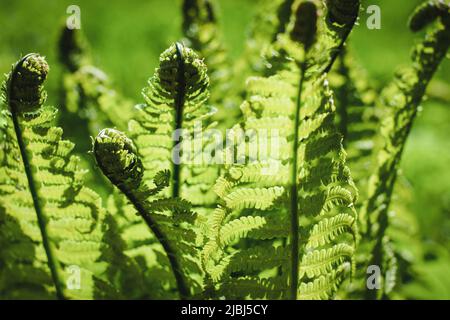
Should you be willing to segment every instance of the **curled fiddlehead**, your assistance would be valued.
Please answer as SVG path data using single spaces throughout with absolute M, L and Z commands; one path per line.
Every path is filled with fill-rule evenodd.
M 10 76 L 7 84 L 6 93 L 7 102 L 10 107 L 10 111 L 16 114 L 22 114 L 26 112 L 34 111 L 43 105 L 47 97 L 43 84 L 46 79 L 49 70 L 49 66 L 43 57 L 37 54 L 32 53 L 23 57 L 16 65 Z
M 424 3 L 417 8 L 411 17 L 409 22 L 409 26 L 412 32 L 417 32 L 425 28 L 429 24 L 435 21 L 436 19 L 441 18 L 444 24 L 449 25 L 450 21 L 449 22 L 450 17 L 449 6 L 442 0 L 433 0 Z
M 96 137 L 94 145 L 94 151 L 95 157 L 103 172 L 114 185 L 121 186 L 119 188 L 136 189 L 141 185 L 143 173 L 143 165 L 136 153 L 136 148 L 133 142 L 120 131 L 113 129 L 103 129 Z
M 190 290 L 186 281 L 179 256 L 181 255 L 176 248 L 176 244 L 173 238 L 169 238 L 167 234 L 168 230 L 164 228 L 158 218 L 157 212 L 163 212 L 167 210 L 171 210 L 174 216 L 175 222 L 183 215 L 191 215 L 190 208 L 190 204 L 182 200 L 161 199 L 151 202 L 147 199 L 168 186 L 170 173 L 167 171 L 162 171 L 157 174 L 154 179 L 155 188 L 149 188 L 143 181 L 144 167 L 138 155 L 133 142 L 123 133 L 114 129 L 103 129 L 94 140 L 93 147 L 93 151 L 98 165 L 107 178 L 124 194 L 133 205 L 138 213 L 143 219 L 160 243 L 164 249 L 170 264 L 177 286 L 178 291 L 181 299 L 187 298 L 190 294 Z M 171 229 L 174 234 L 176 227 L 172 221 Z
M 37 54 L 28 54 L 15 64 L 4 85 L 0 126 L 2 156 L 0 170 L 0 243 L 0 260 L 9 262 L 0 265 L 0 292 L 3 297 L 33 297 L 41 294 L 40 298 L 116 298 L 121 296 L 122 289 L 132 295 L 140 290 L 140 284 L 133 288 L 122 287 L 123 282 L 134 282 L 135 270 L 121 252 L 121 241 L 115 232 L 115 226 L 100 204 L 100 198 L 95 192 L 83 186 L 83 172 L 78 165 L 79 159 L 71 154 L 74 144 L 62 138 L 62 129 L 53 125 L 57 109 L 42 105 L 46 96 L 43 85 L 49 69 L 45 59 Z M 67 285 L 69 268 L 75 264 L 83 280 L 79 290 L 72 291 Z
M 61 277 L 59 273 L 60 266 L 55 256 L 54 244 L 50 241 L 47 230 L 48 219 L 45 214 L 38 192 L 38 186 L 35 181 L 35 177 L 23 136 L 19 118 L 23 116 L 26 112 L 34 111 L 40 108 L 46 99 L 46 92 L 44 91 L 43 84 L 47 76 L 49 70 L 49 66 L 43 57 L 37 54 L 32 53 L 25 56 L 15 65 L 8 78 L 6 86 L 6 101 L 10 110 L 16 136 L 27 179 L 35 210 L 43 244 L 48 260 L 48 265 L 51 272 L 51 276 L 55 287 L 57 298 L 64 299 Z
M 355 22 L 358 15 L 359 7 L 359 0 L 327 0 L 326 2 L 330 17 L 330 21 L 336 22 L 340 24 L 352 24 Z

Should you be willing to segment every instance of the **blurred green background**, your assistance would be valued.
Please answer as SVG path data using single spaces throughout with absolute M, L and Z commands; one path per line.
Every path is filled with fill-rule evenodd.
M 46 56 L 51 67 L 51 71 L 47 85 L 50 104 L 56 104 L 58 100 L 57 90 L 60 86 L 60 66 L 57 60 L 57 40 L 67 15 L 66 10 L 69 5 L 75 4 L 81 7 L 82 29 L 91 46 L 96 65 L 103 69 L 112 78 L 115 86 L 126 96 L 140 102 L 140 91 L 158 63 L 158 55 L 173 42 L 181 38 L 181 0 L 82 1 L 62 0 L 0 0 L 0 72 L 7 73 L 11 64 L 23 54 L 30 52 L 38 52 Z M 408 187 L 411 195 L 401 199 L 403 205 L 417 217 L 420 241 L 438 245 L 448 256 L 450 244 L 450 61 L 446 60 L 430 86 L 429 95 L 415 124 L 404 155 L 402 166 L 404 177 L 402 183 Z M 359 61 L 367 70 L 377 85 L 382 86 L 388 81 L 399 66 L 409 63 L 409 57 L 412 46 L 422 35 L 414 35 L 407 28 L 408 17 L 422 0 L 363 0 L 363 9 L 359 23 L 351 35 L 349 44 Z M 255 0 L 218 0 L 224 37 L 231 58 L 236 59 L 243 50 L 248 25 L 259 2 Z M 373 3 L 381 7 L 382 29 L 370 31 L 366 26 L 367 14 L 365 8 Z M 450 258 L 447 268 L 445 283 L 450 283 Z M 444 295 L 450 296 L 450 286 L 441 285 Z

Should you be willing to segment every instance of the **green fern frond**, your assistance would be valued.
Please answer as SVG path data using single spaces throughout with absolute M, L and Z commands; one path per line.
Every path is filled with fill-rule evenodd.
M 355 220 L 353 216 L 348 214 L 340 214 L 335 216 L 321 220 L 318 224 L 314 225 L 311 232 L 306 245 L 306 250 L 311 250 L 324 245 L 333 241 L 341 235 L 350 230 L 355 234 L 357 234 L 355 227 Z
M 124 294 L 137 295 L 142 288 L 136 282 L 137 271 L 121 252 L 123 244 L 116 234 L 115 224 L 101 206 L 101 200 L 95 192 L 83 186 L 83 171 L 78 166 L 78 158 L 70 154 L 74 146 L 71 142 L 62 139 L 62 129 L 53 126 L 56 113 L 55 108 L 42 106 L 46 97 L 43 85 L 49 67 L 42 57 L 36 54 L 28 54 L 15 64 L 4 85 L 1 116 L 2 124 L 0 128 L 2 153 L 0 173 L 0 186 L 1 210 L 0 237 L 2 244 L 0 251 L 2 263 L 0 267 L 0 292 L 4 298 L 77 298 L 81 299 L 104 298 L 117 298 Z M 71 271 L 79 274 L 79 287 L 71 287 Z
M 209 96 L 209 81 L 205 64 L 194 51 L 178 43 L 169 48 L 161 55 L 160 64 L 153 77 L 149 81 L 149 85 L 143 92 L 146 103 L 140 106 L 136 118 L 130 122 L 129 128 L 130 136 L 135 142 L 146 172 L 145 180 L 150 183 L 155 174 L 162 170 L 171 170 L 172 197 L 182 197 L 193 204 L 196 211 L 205 211 L 215 203 L 216 198 L 212 191 L 212 186 L 218 174 L 218 166 L 210 163 L 205 163 L 204 154 L 205 146 L 214 142 L 208 137 L 197 137 L 200 125 L 205 131 L 214 127 L 210 122 L 213 111 L 207 103 Z M 192 146 L 197 146 L 201 152 L 200 156 L 196 150 L 191 150 Z M 179 133 L 179 138 L 173 136 L 174 132 Z
M 244 238 L 251 230 L 260 228 L 266 224 L 266 222 L 264 218 L 257 216 L 246 216 L 236 219 L 235 219 L 224 225 L 222 227 L 220 231 L 219 238 L 221 245 L 225 246 L 229 244 L 233 241 L 239 239 Z
M 176 247 L 183 248 L 177 255 L 182 269 L 180 273 L 190 274 L 184 281 L 190 293 L 197 295 L 201 290 L 203 280 L 201 275 L 200 264 L 197 260 L 197 246 L 203 242 L 202 234 L 206 233 L 207 224 L 205 216 L 211 211 L 216 201 L 216 196 L 211 189 L 218 174 L 218 166 L 210 163 L 194 152 L 190 148 L 197 145 L 202 152 L 211 139 L 196 136 L 202 130 L 213 128 L 210 119 L 213 113 L 212 107 L 207 106 L 209 82 L 205 65 L 195 52 L 179 43 L 172 46 L 161 55 L 159 67 L 149 82 L 149 86 L 143 90 L 145 104 L 138 106 L 136 117 L 130 121 L 128 131 L 136 146 L 133 152 L 141 162 L 143 175 L 139 185 L 146 187 L 142 190 L 134 188 L 133 193 L 140 196 L 139 201 L 145 203 L 145 209 L 152 213 L 154 220 L 161 228 L 169 242 L 176 243 Z M 161 268 L 155 261 L 153 252 L 160 241 L 150 234 L 143 241 L 136 242 L 130 232 L 135 229 L 143 230 L 144 221 L 139 221 L 130 214 L 120 216 L 120 224 L 129 236 L 124 237 L 130 254 L 138 254 L 137 258 L 146 261 L 142 263 L 150 270 L 170 271 L 169 262 L 163 263 L 166 267 Z M 169 184 L 171 188 L 158 187 L 158 176 L 165 182 L 161 186 Z M 119 202 L 123 193 L 111 198 L 110 203 Z M 181 140 L 174 136 L 174 132 L 180 133 Z M 187 233 L 186 226 L 193 230 Z M 192 213 L 191 208 L 197 213 Z
M 342 266 L 335 270 L 332 270 L 329 274 L 323 275 L 310 282 L 302 282 L 300 285 L 298 297 L 299 300 L 322 300 L 329 299 L 333 297 L 333 293 L 337 291 L 338 287 L 342 281 L 340 274 L 345 273 L 345 269 L 351 267 L 347 264 Z
M 327 249 L 325 249 L 307 252 L 302 259 L 299 274 L 299 278 L 302 279 L 304 275 L 309 278 L 313 278 L 318 277 L 323 274 L 326 274 L 333 271 L 340 265 L 344 263 L 349 260 L 352 256 L 354 251 L 353 247 L 343 243 L 341 243 Z
M 356 217 L 354 205 L 357 193 L 346 166 L 341 137 L 334 126 L 334 106 L 328 83 L 320 66 L 327 65 L 315 55 L 321 47 L 321 57 L 332 63 L 336 50 L 344 39 L 339 38 L 332 41 L 321 33 L 328 28 L 321 22 L 317 24 L 317 36 L 315 36 L 316 6 L 310 1 L 296 1 L 293 7 L 293 17 L 284 34 L 278 36 L 274 48 L 288 56 L 283 61 L 275 59 L 278 64 L 269 73 L 277 71 L 274 75 L 267 77 L 252 77 L 247 82 L 247 100 L 241 105 L 246 120 L 239 126 L 243 129 L 255 129 L 267 127 L 278 130 L 279 154 L 269 156 L 259 161 L 228 166 L 225 174 L 217 180 L 215 190 L 221 200 L 220 205 L 211 218 L 213 230 L 210 234 L 210 239 L 203 252 L 203 262 L 216 285 L 218 295 L 225 292 L 235 298 L 246 297 L 246 291 L 235 288 L 234 294 L 227 287 L 239 282 L 243 287 L 251 286 L 255 293 L 250 297 L 266 297 L 266 283 L 275 277 L 280 286 L 277 297 L 299 296 L 314 283 L 314 289 L 320 297 L 330 298 L 345 277 L 349 268 L 343 268 L 352 263 L 357 232 Z M 238 270 L 242 252 L 246 252 L 244 239 L 256 245 L 260 241 L 272 244 L 290 257 L 282 261 L 274 256 L 274 261 L 267 255 L 266 266 L 255 263 L 235 274 L 228 270 Z M 222 229 L 231 234 L 230 241 L 223 242 Z M 252 275 L 269 275 L 265 281 L 257 280 Z M 327 288 L 318 289 L 323 283 L 325 278 L 334 282 L 326 284 Z M 272 210 L 277 207 L 288 207 L 291 211 Z M 251 143 L 257 143 L 256 135 L 250 138 Z M 230 281 L 223 280 L 224 274 L 229 274 Z M 297 284 L 292 273 L 301 279 Z M 291 214 L 297 207 L 298 217 Z M 294 256 L 298 256 L 297 264 L 293 263 Z M 311 31 L 303 33 L 302 26 Z M 293 235 L 297 234 L 298 244 L 294 240 Z M 268 270 L 268 266 L 275 268 L 275 272 Z M 312 279 L 302 278 L 305 273 Z M 342 32 L 341 36 L 345 38 L 347 33 Z M 241 144 L 248 143 L 242 139 Z M 242 278 L 243 274 L 250 278 Z
M 151 190 L 144 180 L 144 168 L 133 142 L 122 133 L 113 129 L 103 129 L 94 141 L 93 151 L 99 167 L 105 175 L 133 205 L 138 213 L 143 219 L 163 248 L 170 264 L 171 270 L 175 279 L 180 298 L 185 299 L 195 290 L 199 290 L 195 286 L 200 287 L 201 283 L 196 285 L 193 270 L 201 271 L 199 266 L 196 266 L 197 251 L 196 244 L 197 237 L 190 224 L 195 221 L 196 217 L 192 211 L 190 203 L 181 199 L 157 199 L 149 202 L 150 197 L 168 185 L 168 171 L 163 171 L 156 174 L 153 184 L 157 187 Z M 183 227 L 182 223 L 188 225 Z
M 227 297 L 231 296 L 240 298 L 241 299 L 245 298 L 260 299 L 279 299 L 285 296 L 287 288 L 286 283 L 286 279 L 282 277 L 262 278 L 256 277 L 243 277 L 235 279 L 231 279 L 223 281 L 217 293 L 219 297 L 222 296 Z
M 417 30 L 418 26 L 426 26 L 419 23 L 423 19 L 422 14 L 429 11 L 440 13 L 431 15 L 431 20 L 437 20 L 434 27 L 428 32 L 424 41 L 416 46 L 412 54 L 413 66 L 398 73 L 394 80 L 384 89 L 378 102 L 379 106 L 385 108 L 387 113 L 381 125 L 381 134 L 385 142 L 378 155 L 376 172 L 371 176 L 368 191 L 368 198 L 363 207 L 363 212 L 365 216 L 369 217 L 367 235 L 376 241 L 372 251 L 372 264 L 383 266 L 383 241 L 385 232 L 389 224 L 388 212 L 403 150 L 427 86 L 439 65 L 446 55 L 450 44 L 449 30 L 450 26 L 450 7 L 446 5 L 440 5 L 436 7 L 436 3 L 431 2 L 426 4 L 430 8 L 419 7 L 411 21 L 413 30 Z M 374 292 L 367 292 L 368 298 L 374 298 Z
M 225 274 L 231 274 L 237 272 L 244 272 L 249 273 L 263 269 L 270 269 L 282 266 L 287 264 L 289 259 L 289 251 L 281 246 L 275 247 L 271 246 L 258 246 L 247 249 L 243 249 L 233 253 L 231 261 L 226 267 Z
M 282 195 L 285 188 L 276 186 L 269 188 L 240 188 L 227 194 L 223 199 L 225 202 L 227 207 L 231 209 L 236 209 L 253 208 L 257 209 L 264 210 L 270 207 L 274 204 L 274 201 Z

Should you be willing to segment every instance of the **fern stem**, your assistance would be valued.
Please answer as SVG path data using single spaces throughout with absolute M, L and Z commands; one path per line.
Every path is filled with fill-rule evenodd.
M 293 153 L 293 161 L 291 169 L 291 193 L 290 200 L 291 222 L 291 283 L 290 290 L 291 288 L 290 296 L 292 300 L 296 300 L 297 298 L 299 259 L 299 237 L 298 214 L 298 198 L 297 177 L 298 157 L 297 153 L 299 144 L 299 134 L 300 114 L 302 90 L 306 67 L 304 62 L 301 66 L 301 73 L 300 77 L 296 108 L 294 130 Z
M 177 85 L 178 83 L 177 93 L 175 99 L 175 132 L 181 134 L 180 130 L 182 129 L 183 113 L 183 109 L 185 100 L 186 90 L 186 85 L 185 72 L 184 59 L 182 49 L 182 44 L 176 42 L 176 51 L 178 63 L 177 74 Z M 177 139 L 174 140 L 173 155 L 173 180 L 172 197 L 179 197 L 180 191 L 180 171 L 181 171 L 179 154 L 181 146 L 180 144 L 182 137 L 181 135 L 177 144 Z
M 337 114 L 339 115 L 339 119 L 338 128 L 342 136 L 342 143 L 344 148 L 346 148 L 348 140 L 348 130 L 349 122 L 348 124 L 349 114 L 348 116 L 349 101 L 347 93 L 349 89 L 349 85 L 350 84 L 346 83 L 342 86 L 341 90 L 337 90 L 335 93 L 338 102 L 337 109 Z M 346 51 L 344 47 L 340 55 L 341 62 L 339 66 L 338 72 L 346 77 L 346 81 L 352 81 L 348 79 L 350 71 L 345 62 Z
M 182 271 L 181 266 L 177 259 L 177 256 L 175 251 L 170 244 L 168 240 L 156 222 L 147 211 L 144 206 L 133 193 L 128 190 L 127 188 L 120 184 L 116 184 L 118 187 L 126 196 L 134 206 L 139 213 L 143 218 L 147 225 L 154 234 L 162 246 L 168 258 L 172 271 L 174 275 L 181 300 L 186 300 L 189 296 L 189 290 L 187 285 Z
M 17 69 L 22 66 L 23 63 L 34 54 L 28 54 L 21 59 L 16 65 L 11 73 L 11 78 L 8 84 L 8 101 L 18 144 L 20 151 L 29 188 L 32 197 L 33 205 L 35 210 L 44 248 L 47 258 L 47 262 L 56 291 L 56 295 L 58 299 L 65 299 L 61 285 L 58 272 L 59 268 L 59 264 L 55 256 L 53 248 L 47 233 L 47 220 L 43 209 L 41 206 L 37 189 L 33 173 L 23 138 L 22 132 L 17 113 L 19 109 L 18 102 L 11 98 L 13 93 L 12 90 L 17 73 Z
M 142 183 L 143 170 L 144 170 L 142 163 L 136 153 L 137 152 L 132 140 L 128 139 L 125 134 L 114 129 L 103 129 L 94 140 L 93 149 L 97 164 L 106 177 L 124 194 L 144 220 L 162 246 L 168 258 L 177 286 L 181 299 L 186 299 L 189 294 L 188 287 L 185 282 L 180 263 L 178 262 L 175 250 L 171 245 L 168 239 L 157 223 L 151 215 L 151 208 L 148 204 L 147 199 L 150 195 L 159 191 L 167 185 L 164 180 L 168 179 L 168 173 L 164 172 L 156 176 L 154 181 L 156 186 L 153 190 L 147 189 L 147 186 Z

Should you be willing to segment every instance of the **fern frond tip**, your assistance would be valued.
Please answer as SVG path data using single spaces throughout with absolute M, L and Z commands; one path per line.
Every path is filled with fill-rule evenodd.
M 20 113 L 34 111 L 40 107 L 45 102 L 47 95 L 44 89 L 43 84 L 47 77 L 49 70 L 49 66 L 44 57 L 35 53 L 31 53 L 26 55 L 15 64 L 7 79 L 6 96 L 9 104 L 12 111 Z
M 116 185 L 123 185 L 133 189 L 138 187 L 141 183 L 144 171 L 142 163 L 137 154 L 136 148 L 132 140 L 127 137 L 124 133 L 114 129 L 107 128 L 101 131 L 94 140 L 93 148 L 93 152 L 96 159 L 97 163 L 105 175 Z
M 166 51 L 161 54 L 160 61 L 160 65 L 158 71 L 158 75 L 161 80 L 160 86 L 166 91 L 170 93 L 176 93 L 180 90 L 185 90 L 187 95 L 192 95 L 200 89 L 209 85 L 209 80 L 207 74 L 207 68 L 203 61 L 196 52 L 179 42 L 177 42 L 169 47 Z M 184 83 L 180 83 L 182 78 Z M 180 88 L 181 85 L 185 88 Z
M 296 11 L 296 17 L 294 26 L 290 34 L 291 39 L 299 42 L 303 44 L 306 50 L 311 47 L 315 40 L 317 31 L 317 21 L 318 17 L 317 8 L 315 4 L 311 1 L 307 1 L 299 4 Z
M 429 1 L 421 5 L 415 10 L 410 19 L 408 24 L 411 31 L 416 32 L 421 30 L 431 23 L 440 18 L 446 26 L 450 26 L 450 5 L 441 0 L 432 0 L 434 1 Z
M 326 2 L 328 10 L 329 16 L 332 22 L 335 22 L 339 24 L 352 24 L 357 19 L 359 11 L 360 5 L 360 0 L 327 0 Z
M 85 39 L 80 31 L 76 29 L 68 29 L 65 25 L 59 39 L 59 59 L 63 65 L 64 65 L 72 72 L 76 71 L 82 66 L 88 64 L 90 59 L 89 55 L 87 54 L 88 46 Z

